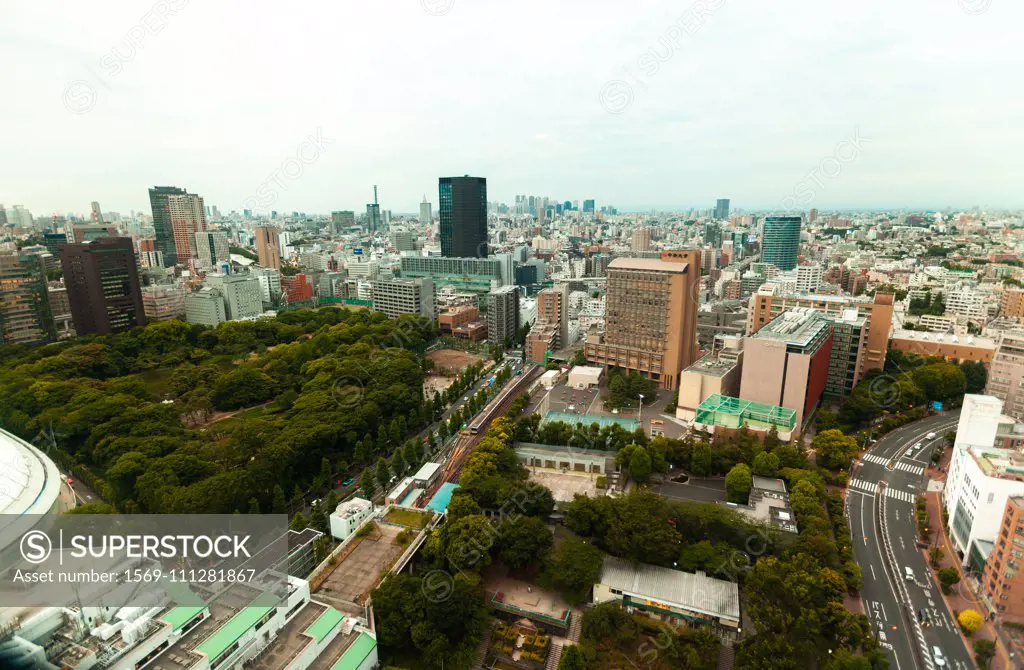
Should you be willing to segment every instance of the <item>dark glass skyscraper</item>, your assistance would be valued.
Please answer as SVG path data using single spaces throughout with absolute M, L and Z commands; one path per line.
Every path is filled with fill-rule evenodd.
M 719 199 L 716 201 L 715 218 L 721 220 L 725 220 L 729 218 L 730 203 L 730 199 Z
M 451 258 L 488 257 L 487 232 L 487 196 L 486 179 L 468 176 L 460 177 L 444 177 L 439 179 L 439 208 L 440 232 L 442 256 Z
M 169 196 L 186 194 L 186 190 L 176 187 L 157 186 L 149 189 L 150 198 L 156 242 L 156 251 L 162 252 L 164 261 L 166 267 L 172 267 L 178 263 L 177 250 L 171 217 Z
M 761 261 L 772 264 L 784 271 L 793 269 L 797 266 L 802 218 L 801 216 L 769 216 L 764 219 L 761 255 Z

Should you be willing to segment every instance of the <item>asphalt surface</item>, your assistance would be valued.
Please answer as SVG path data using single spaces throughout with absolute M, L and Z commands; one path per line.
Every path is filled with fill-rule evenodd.
M 902 427 L 880 438 L 851 471 L 846 508 L 852 532 L 855 559 L 862 569 L 864 586 L 861 597 L 876 636 L 889 654 L 893 670 L 965 670 L 976 667 L 943 600 L 940 589 L 932 578 L 924 550 L 916 546 L 917 534 L 914 500 L 924 493 L 927 481 L 923 474 L 935 448 L 941 449 L 947 432 L 955 429 L 960 414 L 956 411 L 924 419 Z M 937 645 L 945 658 L 945 665 L 936 663 L 932 650 Z M 931 625 L 921 625 L 918 615 L 926 612 Z M 920 441 L 924 444 L 916 454 L 909 454 L 908 450 Z M 932 441 L 925 438 L 930 431 L 937 435 Z

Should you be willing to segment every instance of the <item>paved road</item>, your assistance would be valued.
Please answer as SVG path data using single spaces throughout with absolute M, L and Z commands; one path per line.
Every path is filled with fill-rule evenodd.
M 900 428 L 879 439 L 851 471 L 847 508 L 854 544 L 854 558 L 862 569 L 864 585 L 861 595 L 866 611 L 879 640 L 889 653 L 891 665 L 895 670 L 940 670 L 933 660 L 932 647 L 939 646 L 946 658 L 945 669 L 966 670 L 975 667 L 972 654 L 967 650 L 945 605 L 939 588 L 932 578 L 925 556 L 916 545 L 915 497 L 924 493 L 926 482 L 923 473 L 935 448 L 941 448 L 945 434 L 956 427 L 958 411 L 921 420 Z M 927 612 L 933 624 L 923 627 L 917 619 L 921 611 Z M 919 441 L 925 444 L 915 455 L 907 451 Z M 925 435 L 933 431 L 937 436 L 929 442 Z M 905 571 L 912 570 L 912 578 Z

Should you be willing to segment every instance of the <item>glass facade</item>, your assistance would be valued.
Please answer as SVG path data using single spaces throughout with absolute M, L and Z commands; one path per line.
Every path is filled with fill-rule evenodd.
M 764 223 L 761 256 L 761 262 L 770 263 L 785 271 L 794 269 L 797 265 L 802 217 L 797 216 L 766 217 Z
M 484 258 L 488 257 L 487 216 L 487 191 L 485 178 L 464 176 L 464 177 L 439 178 L 439 230 L 441 241 L 442 256 L 448 258 Z

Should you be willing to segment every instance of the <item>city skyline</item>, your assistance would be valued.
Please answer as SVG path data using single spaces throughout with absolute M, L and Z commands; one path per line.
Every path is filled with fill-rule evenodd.
M 157 32 L 135 30 L 145 12 L 127 1 L 90 8 L 50 1 L 9 8 L 1 50 L 20 65 L 11 82 L 20 94 L 3 101 L 9 152 L 21 159 L 0 169 L 0 201 L 42 212 L 84 211 L 94 199 L 113 211 L 144 210 L 146 186 L 184 183 L 226 212 L 238 209 L 319 130 L 323 142 L 296 179 L 287 179 L 269 208 L 285 211 L 362 210 L 378 182 L 382 209 L 414 213 L 424 191 L 443 173 L 487 175 L 496 201 L 531 191 L 613 205 L 621 211 L 671 210 L 724 197 L 748 209 L 772 209 L 856 131 L 869 140 L 858 158 L 814 190 L 813 205 L 819 209 L 1023 207 L 1016 188 L 1022 172 L 1012 157 L 1024 138 L 1016 122 L 1024 102 L 1007 87 L 1022 61 L 1012 31 L 1024 8 L 1013 3 L 994 3 L 970 14 L 958 2 L 862 3 L 853 17 L 832 8 L 793 3 L 747 6 L 718 0 L 693 24 L 679 23 L 690 9 L 657 1 L 639 11 L 608 2 L 594 12 L 527 1 L 513 8 L 452 5 L 436 16 L 416 2 L 405 8 L 318 5 L 297 11 L 269 4 L 252 18 L 177 0 Z M 526 33 L 546 47 L 521 53 L 510 68 L 507 55 Z M 474 99 L 452 108 L 441 91 L 477 90 Z M 343 62 L 326 87 L 312 62 Z M 385 27 L 400 48 L 380 52 L 375 27 Z M 468 48 L 474 53 L 474 67 L 434 68 L 432 62 L 462 62 Z M 174 106 L 161 105 L 168 79 L 177 81 Z M 335 25 L 363 25 L 336 45 Z M 213 51 L 186 48 L 196 40 L 218 46 Z M 374 90 L 373 105 L 352 91 Z M 435 163 L 402 157 L 444 156 Z

